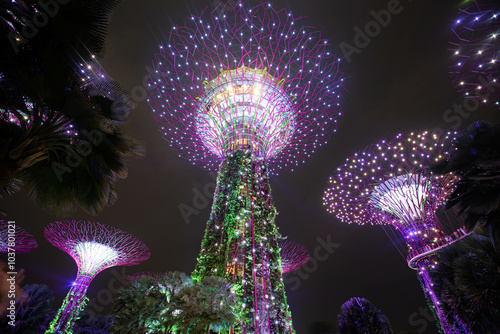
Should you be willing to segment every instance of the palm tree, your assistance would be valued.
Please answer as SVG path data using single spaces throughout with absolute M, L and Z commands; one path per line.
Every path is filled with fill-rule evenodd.
M 24 286 L 23 289 L 27 296 L 26 300 L 18 300 L 16 304 L 15 323 L 15 328 L 8 323 L 11 319 L 5 315 L 0 318 L 0 333 L 7 333 L 43 334 L 55 312 L 52 308 L 54 297 L 53 292 L 45 285 L 34 284 Z
M 110 13 L 118 4 L 119 0 L 74 0 L 58 7 L 57 14 L 49 18 L 44 26 L 37 28 L 34 34 L 26 34 L 35 13 L 46 12 L 47 8 L 36 1 L 21 1 L 0 0 L 3 9 L 0 14 L 0 43 L 2 50 L 0 57 L 0 196 L 16 191 L 21 181 L 25 184 L 27 192 L 42 207 L 59 216 L 67 216 L 79 206 L 90 213 L 100 212 L 104 206 L 113 204 L 117 196 L 114 182 L 127 176 L 126 159 L 142 155 L 141 145 L 123 132 L 122 126 L 133 108 L 128 96 L 120 86 L 101 73 L 95 59 L 102 52 Z
M 447 207 L 459 206 L 461 214 L 465 212 L 467 216 L 465 224 L 468 230 L 472 230 L 479 220 L 488 228 L 493 243 L 498 246 L 500 239 L 500 124 L 492 125 L 485 122 L 476 122 L 468 127 L 456 140 L 449 159 L 442 161 L 429 169 L 440 174 L 445 174 L 451 172 L 455 173 L 461 177 L 456 189 L 447 203 Z
M 438 252 L 438 265 L 429 272 L 434 284 L 436 294 L 442 302 L 442 308 L 450 323 L 461 323 L 473 333 L 495 333 L 500 331 L 500 258 L 487 236 L 475 232 L 462 240 Z
M 340 334 L 392 334 L 393 332 L 389 321 L 386 316 L 369 301 L 363 298 L 353 297 L 347 301 L 341 306 L 340 311 L 337 317 L 339 324 Z

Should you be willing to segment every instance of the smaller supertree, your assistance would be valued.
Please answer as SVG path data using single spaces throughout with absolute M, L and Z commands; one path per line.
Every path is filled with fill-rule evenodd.
M 38 247 L 37 243 L 33 236 L 17 225 L 12 221 L 8 221 L 0 220 L 0 253 L 9 253 L 13 252 L 18 253 L 27 253 Z
M 405 240 L 409 253 L 407 260 L 410 267 L 418 270 L 421 283 L 427 298 L 431 301 L 445 333 L 449 334 L 457 332 L 451 326 L 463 329 L 464 325 L 458 321 L 454 324 L 448 324 L 445 315 L 440 309 L 440 300 L 433 291 L 433 284 L 427 272 L 436 265 L 434 253 L 464 237 L 467 233 L 463 228 L 447 236 L 439 224 L 436 212 L 454 190 L 459 177 L 452 173 L 436 175 L 425 169 L 449 155 L 450 144 L 455 137 L 456 133 L 447 133 L 441 136 L 424 131 L 401 134 L 390 140 L 383 140 L 376 144 L 371 145 L 364 150 L 347 159 L 346 164 L 338 168 L 330 179 L 328 188 L 325 193 L 324 202 L 329 212 L 334 213 L 341 220 L 348 223 L 392 225 Z
M 353 297 L 347 301 L 341 306 L 340 311 L 337 317 L 339 324 L 339 334 L 392 334 L 393 331 L 387 317 L 369 301 L 365 298 Z
M 452 55 L 450 61 L 449 72 L 455 86 L 467 98 L 474 99 L 486 105 L 493 105 L 500 108 L 500 36 L 500 4 L 480 4 L 475 0 L 472 5 L 466 8 L 462 9 L 452 28 L 454 39 L 450 42 Z
M 45 238 L 56 247 L 68 253 L 76 261 L 78 268 L 77 277 L 56 316 L 45 333 L 72 333 L 72 328 L 80 311 L 85 307 L 86 292 L 91 281 L 97 274 L 107 268 L 115 266 L 128 266 L 137 264 L 149 258 L 150 253 L 145 244 L 131 235 L 114 227 L 92 222 L 68 220 L 52 223 L 45 228 Z
M 310 257 L 309 253 L 305 247 L 299 244 L 293 242 L 286 239 L 282 239 L 278 240 L 279 247 L 280 247 L 282 274 L 294 271 L 298 269 L 303 265 L 309 261 Z

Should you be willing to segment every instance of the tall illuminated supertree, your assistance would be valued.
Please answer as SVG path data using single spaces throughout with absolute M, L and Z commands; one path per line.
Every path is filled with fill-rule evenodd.
M 432 303 L 432 308 L 439 319 L 444 333 L 466 333 L 458 318 L 455 324 L 448 324 L 440 307 L 439 298 L 434 293 L 428 270 L 436 264 L 435 252 L 465 236 L 466 232 L 462 228 L 450 235 L 446 235 L 439 226 L 436 211 L 453 191 L 458 178 L 454 174 L 438 175 L 431 174 L 425 168 L 444 158 L 454 134 L 450 133 L 439 136 L 425 132 L 415 132 L 405 135 L 400 134 L 391 140 L 383 140 L 348 158 L 346 164 L 338 168 L 330 179 L 328 188 L 325 192 L 324 203 L 328 212 L 333 213 L 343 222 L 361 224 L 380 224 L 393 226 L 403 237 L 409 250 L 408 265 L 417 271 L 426 296 Z
M 310 254 L 304 246 L 288 240 L 289 239 L 279 239 L 278 242 L 281 252 L 280 250 L 282 272 L 283 274 L 294 271 L 298 269 L 303 265 L 308 262 L 310 258 Z
M 72 286 L 56 316 L 45 333 L 72 333 L 72 328 L 81 310 L 86 306 L 86 292 L 93 278 L 104 269 L 116 266 L 129 266 L 137 264 L 149 258 L 150 254 L 149 250 L 145 244 L 128 233 L 110 226 L 94 222 L 67 220 L 52 223 L 45 228 L 45 238 L 53 245 L 69 254 L 76 261 L 78 268 L 77 276 Z
M 468 99 L 475 99 L 475 103 L 495 106 L 500 110 L 500 3 L 494 2 L 483 4 L 478 1 L 473 1 L 473 5 L 461 10 L 453 25 L 453 39 L 449 42 L 451 55 L 449 70 L 454 86 Z
M 27 253 L 38 247 L 38 245 L 34 237 L 16 224 L 12 220 L 11 222 L 2 220 L 0 220 L 0 253 Z
M 160 45 L 151 76 L 149 101 L 160 129 L 167 141 L 192 163 L 212 170 L 218 168 L 219 172 L 212 210 L 207 226 L 196 268 L 193 275 L 195 279 L 210 275 L 218 275 L 235 284 L 238 295 L 242 298 L 242 318 L 246 320 L 233 330 L 238 333 L 293 333 L 290 314 L 283 285 L 277 231 L 274 219 L 277 213 L 271 195 L 269 174 L 292 168 L 306 159 L 318 148 L 326 143 L 330 134 L 336 130 L 337 119 L 341 114 L 341 94 L 342 74 L 338 71 L 339 59 L 329 52 L 330 46 L 313 28 L 301 26 L 296 18 L 287 10 L 275 10 L 268 2 L 249 9 L 244 3 L 221 5 L 212 12 L 205 10 L 199 15 L 187 17 L 184 26 L 172 28 L 166 43 Z

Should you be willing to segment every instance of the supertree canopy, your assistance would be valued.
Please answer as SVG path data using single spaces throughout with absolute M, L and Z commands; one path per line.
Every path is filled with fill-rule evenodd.
M 78 274 L 69 292 L 57 314 L 45 333 L 72 333 L 72 328 L 81 310 L 86 306 L 86 292 L 91 281 L 98 273 L 107 268 L 117 266 L 129 266 L 137 264 L 149 258 L 150 253 L 146 245 L 131 235 L 114 227 L 92 222 L 68 220 L 52 223 L 45 228 L 45 238 L 53 245 L 69 254 L 76 261 L 78 268 Z
M 490 105 L 500 109 L 500 3 L 481 4 L 480 1 L 473 1 L 473 5 L 461 10 L 453 25 L 453 38 L 450 42 L 451 57 L 449 71 L 454 84 L 460 93 L 464 94 L 466 98 L 474 99 L 479 103 Z
M 342 75 L 338 70 L 340 60 L 328 51 L 330 47 L 317 31 L 299 25 L 293 14 L 283 9 L 278 11 L 265 3 L 249 9 L 240 2 L 236 7 L 228 4 L 211 13 L 205 11 L 200 15 L 187 18 L 183 27 L 174 27 L 170 33 L 168 41 L 160 46 L 160 53 L 155 56 L 149 99 L 158 125 L 166 140 L 184 157 L 193 163 L 212 169 L 218 167 L 220 162 L 229 152 L 242 147 L 251 146 L 257 154 L 263 157 L 270 168 L 276 170 L 290 168 L 304 161 L 317 148 L 326 143 L 329 135 L 336 130 L 337 119 L 341 114 L 341 93 Z
M 156 55 L 151 76 L 149 101 L 159 128 L 170 145 L 178 150 L 179 154 L 193 163 L 209 169 L 220 168 L 212 210 L 193 278 L 198 280 L 205 276 L 219 275 L 236 286 L 237 294 L 242 300 L 241 318 L 244 322 L 235 326 L 234 333 L 293 333 L 290 314 L 283 285 L 280 250 L 277 231 L 274 219 L 277 213 L 272 200 L 268 174 L 293 167 L 302 162 L 319 147 L 325 144 L 329 135 L 335 131 L 337 119 L 341 114 L 342 74 L 338 71 L 339 59 L 329 52 L 330 46 L 314 28 L 301 26 L 291 12 L 275 9 L 266 2 L 249 9 L 245 3 L 221 5 L 212 12 L 202 11 L 201 15 L 188 17 L 183 27 L 174 27 Z
M 8 221 L 0 220 L 0 253 L 27 253 L 38 247 L 37 243 L 33 236 L 17 225 L 16 225 L 14 221 Z
M 438 298 L 434 295 L 431 282 L 428 275 L 429 266 L 435 266 L 434 252 L 463 237 L 466 233 L 462 228 L 450 236 L 445 235 L 440 228 L 436 215 L 436 210 L 454 190 L 458 177 L 452 174 L 434 175 L 425 168 L 444 158 L 455 134 L 450 133 L 440 136 L 426 132 L 414 132 L 406 135 L 400 134 L 391 140 L 383 140 L 348 158 L 346 164 L 338 168 L 330 179 L 324 198 L 324 203 L 328 211 L 344 222 L 360 224 L 385 224 L 394 226 L 404 238 L 409 250 L 408 263 L 410 267 L 419 270 L 419 276 L 427 297 L 432 301 L 446 333 L 455 333 L 440 312 Z
M 309 253 L 305 247 L 301 245 L 288 240 L 289 239 L 279 239 L 278 243 L 281 250 L 280 253 L 282 265 L 282 274 L 294 271 L 298 269 L 303 265 L 309 261 L 310 257 Z

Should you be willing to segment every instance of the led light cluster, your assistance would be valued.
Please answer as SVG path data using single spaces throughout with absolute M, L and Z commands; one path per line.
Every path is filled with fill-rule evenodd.
M 337 119 L 341 114 L 342 74 L 338 70 L 340 60 L 328 51 L 330 47 L 325 39 L 321 39 L 320 33 L 298 25 L 292 14 L 283 10 L 277 11 L 265 3 L 249 9 L 240 3 L 235 6 L 227 4 L 218 9 L 224 14 L 218 15 L 216 11 L 187 18 L 184 27 L 173 27 L 167 42 L 160 45 L 159 53 L 155 56 L 154 67 L 148 87 L 150 92 L 149 101 L 159 128 L 170 145 L 178 150 L 179 154 L 195 164 L 214 170 L 228 152 L 250 144 L 267 161 L 271 172 L 291 168 L 304 161 L 319 147 L 325 144 L 329 135 L 336 130 Z
M 469 99 L 474 99 L 477 104 L 493 105 L 500 110 L 500 6 L 498 2 L 493 4 L 480 4 L 475 0 L 473 5 L 461 10 L 458 17 L 453 24 L 452 30 L 454 38 L 450 42 L 451 57 L 449 71 L 454 84 L 460 93 Z

